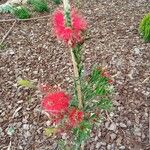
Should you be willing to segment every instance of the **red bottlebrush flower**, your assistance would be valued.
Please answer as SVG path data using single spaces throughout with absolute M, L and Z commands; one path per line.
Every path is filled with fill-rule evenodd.
M 113 81 L 111 78 L 111 76 L 107 70 L 105 69 L 107 68 L 104 68 L 98 67 L 97 70 L 100 71 L 101 76 L 105 77 L 106 78 L 107 78 L 109 83 L 112 83 Z
M 87 25 L 86 21 L 76 12 L 78 11 L 72 10 L 71 13 L 71 27 L 69 27 L 65 26 L 65 20 L 64 13 L 61 11 L 56 11 L 54 14 L 53 19 L 54 31 L 57 37 L 58 38 L 64 41 L 65 43 L 74 45 L 79 42 L 83 39 L 81 33 L 82 35 L 82 31 L 84 31 L 86 29 Z
M 72 126 L 74 127 L 80 123 L 83 119 L 83 112 L 78 110 L 79 109 L 73 108 L 72 108 L 69 114 L 69 120 Z
M 105 69 L 103 69 L 102 72 L 101 76 L 102 75 L 104 77 L 108 78 L 108 82 L 111 83 L 114 81 L 112 80 L 110 75 L 108 71 Z
M 86 30 L 87 26 L 87 22 L 81 17 L 83 16 L 80 16 L 76 10 L 72 10 L 71 15 L 72 20 L 72 24 L 73 28 L 77 31 L 82 31 Z
M 54 114 L 58 114 L 58 113 L 66 111 L 69 105 L 69 103 L 70 99 L 68 95 L 67 95 L 63 92 L 57 92 L 55 93 L 51 93 L 44 97 L 41 104 L 42 104 L 42 108 L 46 111 Z
M 110 76 L 109 72 L 105 69 L 102 71 L 102 76 L 105 77 L 109 78 Z

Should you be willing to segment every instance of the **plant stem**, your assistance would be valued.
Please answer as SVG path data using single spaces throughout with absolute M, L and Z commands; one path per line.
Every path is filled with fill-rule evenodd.
M 63 0 L 64 10 L 67 11 L 69 11 L 67 10 L 71 8 L 70 7 L 69 0 Z
M 65 21 L 66 25 L 66 26 L 70 26 L 71 28 L 71 22 L 70 11 L 70 7 L 69 0 L 63 0 L 64 7 L 65 19 L 66 23 Z
M 72 47 L 70 50 L 71 54 L 71 57 L 73 65 L 74 74 L 77 86 L 76 86 L 78 101 L 78 108 L 81 109 L 83 108 L 82 99 L 81 85 L 80 81 L 79 72 L 77 67 L 77 63 L 76 63 L 73 51 Z
M 70 48 L 72 62 L 73 64 L 74 75 L 76 82 L 77 85 L 76 88 L 78 100 L 78 108 L 81 109 L 83 108 L 82 98 L 81 85 L 80 81 L 79 72 L 77 65 L 77 63 L 75 59 L 74 53 L 73 52 L 73 48 Z M 71 22 L 70 11 L 70 7 L 69 0 L 63 0 L 64 7 L 64 11 L 65 15 L 66 25 L 71 27 Z

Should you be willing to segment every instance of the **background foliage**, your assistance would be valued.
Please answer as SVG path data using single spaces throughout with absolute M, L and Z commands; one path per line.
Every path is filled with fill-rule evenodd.
M 145 15 L 140 24 L 139 31 L 142 36 L 146 42 L 150 42 L 150 13 L 149 13 Z

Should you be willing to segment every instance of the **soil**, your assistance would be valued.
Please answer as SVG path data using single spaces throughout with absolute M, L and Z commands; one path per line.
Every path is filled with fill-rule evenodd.
M 150 8 L 150 0 L 136 0 L 132 1 L 126 0 L 94 0 L 88 1 L 84 0 L 80 2 L 80 10 L 84 15 L 88 22 L 88 29 L 87 33 L 91 39 L 86 41 L 84 47 L 85 67 L 87 71 L 91 69 L 94 64 L 98 64 L 103 67 L 106 66 L 114 78 L 114 84 L 115 91 L 112 100 L 114 104 L 114 110 L 99 127 L 94 129 L 90 139 L 85 146 L 85 150 L 146 150 L 150 149 L 150 132 L 149 134 L 150 119 L 150 44 L 143 41 L 138 32 L 139 23 L 145 14 L 149 12 Z M 69 51 L 64 45 L 56 39 L 52 32 L 52 16 L 41 20 L 21 21 L 17 21 L 11 32 L 4 41 L 0 54 L 0 149 L 5 150 L 10 144 L 12 150 L 53 150 L 58 149 L 54 138 L 47 138 L 43 133 L 43 128 L 47 126 L 48 120 L 46 116 L 40 112 L 40 105 L 41 95 L 35 90 L 31 90 L 18 86 L 17 82 L 20 78 L 34 81 L 36 83 L 48 83 L 52 85 L 58 85 L 65 90 L 70 90 L 73 84 L 72 75 L 73 74 Z M 0 41 L 12 25 L 13 21 L 7 22 L 0 22 Z M 9 14 L 0 14 L 0 20 L 14 18 Z M 31 17 L 49 15 L 48 12 L 43 14 L 35 14 Z M 14 129 L 14 133 L 10 135 L 10 128 Z M 50 2 L 51 8 L 57 7 Z M 1 1 L 1 5 L 4 1 Z

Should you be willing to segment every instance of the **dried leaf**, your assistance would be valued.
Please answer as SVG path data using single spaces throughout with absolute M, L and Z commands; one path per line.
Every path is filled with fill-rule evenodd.
M 50 135 L 54 134 L 58 132 L 58 128 L 50 127 L 44 129 L 44 134 L 47 136 L 52 136 Z

